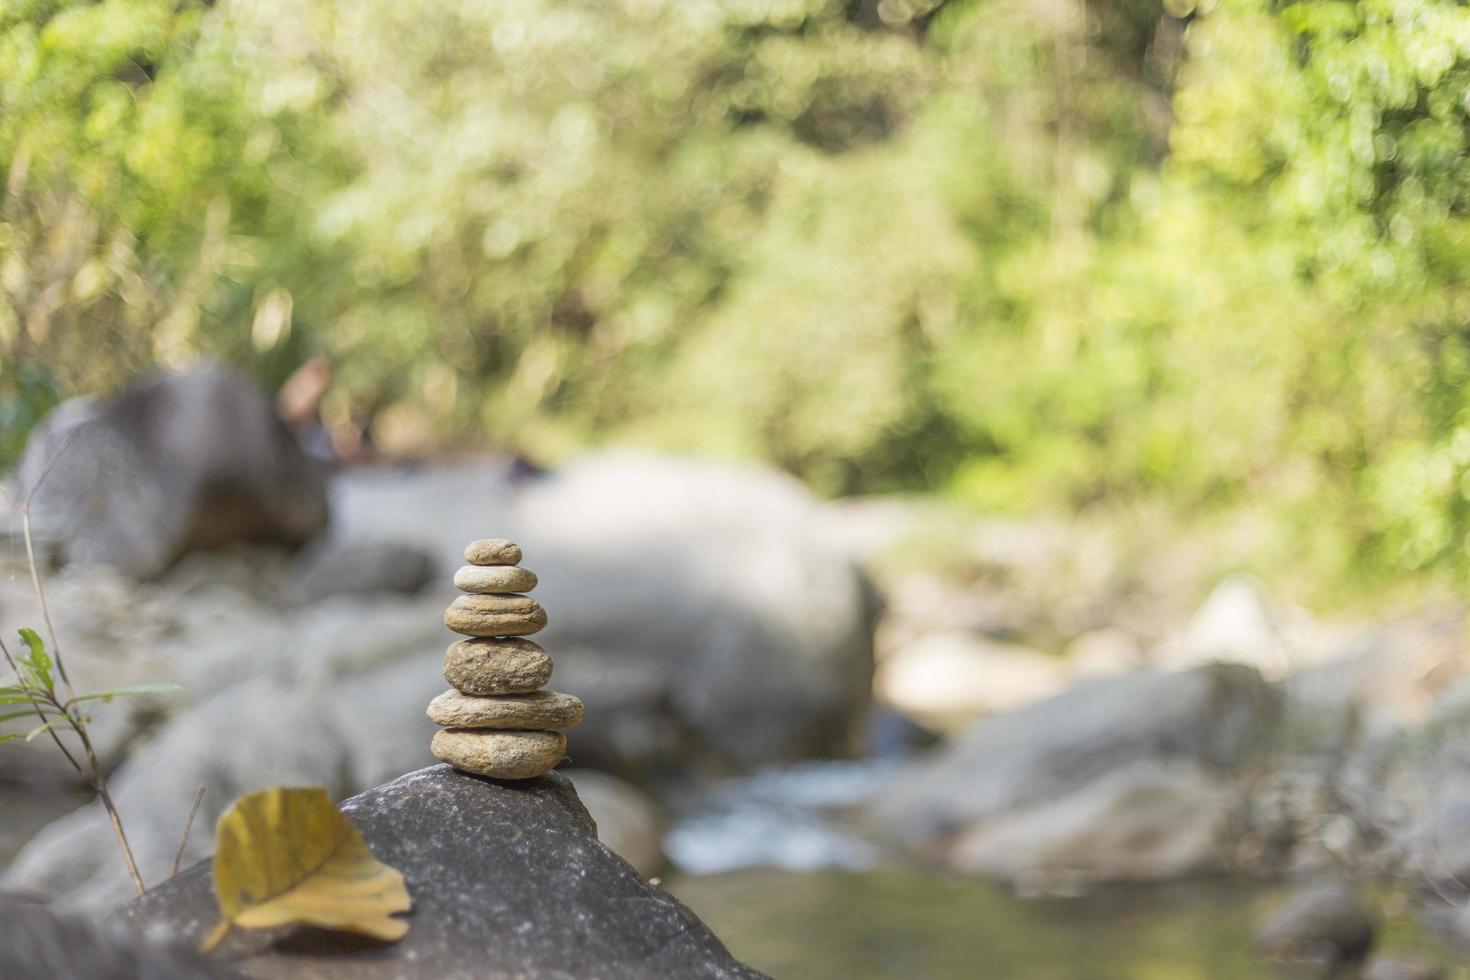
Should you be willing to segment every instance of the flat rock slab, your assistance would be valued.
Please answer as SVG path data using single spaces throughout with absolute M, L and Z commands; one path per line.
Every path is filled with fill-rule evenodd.
M 548 621 L 546 612 L 536 600 L 524 595 L 462 595 L 453 601 L 445 612 L 444 623 L 451 629 L 470 636 L 485 637 L 520 636 L 536 633 L 545 627 Z
M 341 806 L 379 858 L 405 874 L 414 903 L 407 937 L 393 945 L 314 930 L 235 931 L 215 956 L 250 977 L 286 980 L 366 980 L 398 978 L 445 980 L 497 977 L 581 978 L 758 978 L 762 975 L 735 960 L 709 929 L 676 899 L 650 884 L 596 839 L 596 828 L 568 779 L 555 773 L 528 782 L 506 783 L 465 775 L 442 765 L 413 772 L 349 800 Z M 130 924 L 152 938 L 196 944 L 216 922 L 209 863 L 200 863 L 127 905 L 122 913 Z
M 429 704 L 427 715 L 434 724 L 449 728 L 551 730 L 574 726 L 584 718 L 584 707 L 580 699 L 568 694 L 552 691 L 538 691 L 526 694 L 491 696 L 468 695 L 456 690 L 449 690 L 434 698 Z
M 49 909 L 0 893 L 0 976 L 8 980 L 172 980 L 243 980 L 240 974 L 226 964 L 203 957 L 190 948 L 150 943 L 114 921 L 98 922 L 91 917 L 58 914 Z
M 466 593 L 487 594 L 525 593 L 535 588 L 539 578 L 530 570 L 516 566 L 487 566 L 465 565 L 454 574 L 454 586 Z

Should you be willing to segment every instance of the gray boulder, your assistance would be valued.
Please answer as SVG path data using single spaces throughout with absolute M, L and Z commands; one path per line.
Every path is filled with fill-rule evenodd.
M 1219 834 L 1234 775 L 1271 745 L 1282 716 L 1280 693 L 1249 667 L 1213 665 L 1178 673 L 1143 672 L 1084 682 L 1054 698 L 980 722 L 954 743 L 915 763 L 883 790 L 872 810 L 880 826 L 896 839 L 965 868 L 1016 878 L 1071 869 L 1099 878 L 1155 877 L 1178 873 L 1217 861 L 1226 843 Z
M 225 964 L 209 961 L 187 948 L 151 943 L 115 923 L 100 926 L 93 921 L 58 915 L 42 906 L 21 901 L 0 894 L 0 976 L 10 980 L 58 980 L 62 978 L 86 978 L 90 980 L 237 980 L 241 976 Z
M 137 384 L 111 402 L 77 398 L 54 409 L 32 433 L 14 478 L 13 495 L 24 495 L 54 463 L 31 504 L 33 534 L 57 562 L 104 562 L 140 579 L 157 575 L 188 551 L 242 541 L 270 541 L 296 547 L 324 529 L 328 518 L 325 479 L 275 414 L 270 397 L 255 384 L 217 367 L 202 367 L 180 374 L 163 375 Z
M 1208 870 L 1220 870 L 1235 805 L 1228 787 L 1212 774 L 1195 764 L 1146 760 L 1109 771 L 1070 794 L 983 821 L 960 833 L 948 846 L 950 867 L 1015 881 L 1028 893 L 1064 892 L 1085 881 L 1160 880 Z
M 446 579 L 445 601 L 456 593 L 446 584 L 467 541 L 494 534 L 520 543 L 527 566 L 541 577 L 535 594 L 549 614 L 549 626 L 535 637 L 556 659 L 555 687 L 575 693 L 587 704 L 587 721 L 569 734 L 573 761 L 636 777 L 693 759 L 741 767 L 843 751 L 850 746 L 870 695 L 876 598 L 866 579 L 820 521 L 821 505 L 794 479 L 764 468 L 731 466 L 636 453 L 602 453 L 584 457 L 552 474 L 519 478 L 507 464 L 490 462 L 425 470 L 344 473 L 333 485 L 334 536 L 346 541 L 411 541 L 432 553 Z
M 544 635 L 546 648 L 595 650 L 605 679 L 631 651 L 653 662 L 663 679 L 655 701 L 645 697 L 642 706 L 690 733 L 688 741 L 721 760 L 743 766 L 843 751 L 850 744 L 871 690 L 875 597 L 857 567 L 816 529 L 818 504 L 795 480 L 769 470 L 687 462 L 652 456 L 613 454 L 587 459 L 531 487 L 517 499 L 512 526 L 542 584 L 536 592 L 552 616 Z M 589 716 L 596 715 L 602 692 L 589 676 L 587 686 L 570 688 L 585 698 Z M 581 744 L 573 731 L 572 752 Z
M 692 911 L 642 877 L 598 840 L 596 827 L 567 779 L 555 773 L 523 783 L 503 783 L 465 775 L 441 765 L 413 772 L 345 802 L 342 807 L 380 859 L 404 873 L 414 902 L 405 939 L 392 945 L 313 930 L 235 931 L 218 954 L 254 977 L 318 980 L 418 977 L 452 980 L 497 976 L 641 978 L 755 978 L 761 975 L 737 962 Z M 152 939 L 196 944 L 216 922 L 209 865 L 201 863 L 128 905 L 124 913 L 129 923 Z
M 662 842 L 668 822 L 665 812 L 655 799 L 635 786 L 610 774 L 593 770 L 563 770 L 564 774 L 572 781 L 580 798 L 597 824 L 599 839 L 643 876 L 654 876 L 668 865 Z
M 303 556 L 280 593 L 283 600 L 300 603 L 314 603 L 333 596 L 371 596 L 381 593 L 413 594 L 429 584 L 437 571 L 433 558 L 423 549 L 401 542 L 371 541 L 343 545 L 327 542 Z
M 1390 954 L 1372 958 L 1362 971 L 1360 980 L 1444 980 L 1446 973 L 1438 964 L 1420 957 L 1406 954 Z
M 1310 885 L 1294 893 L 1261 927 L 1256 938 L 1256 946 L 1263 956 L 1273 960 L 1314 964 L 1333 971 L 1361 964 L 1371 951 L 1375 938 L 1376 924 L 1354 886 L 1350 883 L 1329 881 Z

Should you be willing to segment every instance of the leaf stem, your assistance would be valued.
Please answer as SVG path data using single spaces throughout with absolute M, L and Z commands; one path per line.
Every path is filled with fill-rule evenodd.
M 77 724 L 73 719 L 72 726 L 80 738 L 94 774 L 94 785 L 101 801 L 108 815 L 123 854 L 128 871 L 138 895 L 142 895 L 146 889 L 138 869 L 118 812 L 111 798 L 103 772 L 84 724 Z
M 206 785 L 201 783 L 195 793 L 187 815 L 180 841 L 173 858 L 170 877 L 176 876 L 179 872 L 181 862 L 188 843 L 193 822 L 206 791 Z
M 215 950 L 229 933 L 231 928 L 231 923 L 226 919 L 222 918 L 219 922 L 204 939 L 199 946 L 199 953 L 207 954 Z

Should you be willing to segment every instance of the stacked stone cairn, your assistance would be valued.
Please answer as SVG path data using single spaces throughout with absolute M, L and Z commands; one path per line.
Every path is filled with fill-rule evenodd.
M 519 566 L 522 549 L 504 538 L 473 541 L 465 550 L 466 565 L 455 574 L 454 583 L 464 593 L 447 608 L 444 619 L 447 627 L 470 638 L 454 642 L 445 653 L 444 676 L 453 688 L 433 699 L 428 708 L 428 718 L 444 729 L 435 734 L 430 747 L 436 758 L 460 770 L 492 778 L 512 780 L 535 778 L 553 769 L 565 756 L 566 738 L 559 730 L 581 722 L 585 710 L 578 697 L 543 689 L 554 667 L 544 648 L 525 638 L 545 627 L 548 615 L 537 601 L 525 594 L 537 585 L 537 575 Z

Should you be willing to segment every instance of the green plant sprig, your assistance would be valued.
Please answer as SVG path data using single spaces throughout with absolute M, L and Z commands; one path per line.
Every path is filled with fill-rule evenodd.
M 21 739 L 30 741 L 42 734 L 68 728 L 75 730 L 92 720 L 79 709 L 82 702 L 97 701 L 111 702 L 114 698 L 180 691 L 178 685 L 163 683 L 148 683 L 131 685 L 65 697 L 57 691 L 53 674 L 55 663 L 42 638 L 35 630 L 24 628 L 17 632 L 30 653 L 17 658 L 0 642 L 5 658 L 16 675 L 17 684 L 0 687 L 0 705 L 28 704 L 28 709 L 0 714 L 0 723 L 39 715 L 42 723 L 25 732 L 0 732 L 0 744 Z
M 0 638 L 0 653 L 15 675 L 15 684 L 0 686 L 0 706 L 26 704 L 28 709 L 0 714 L 0 723 L 34 715 L 41 722 L 24 733 L 0 733 L 0 743 L 23 739 L 28 741 L 47 733 L 70 764 L 97 793 L 111 823 L 135 890 L 140 895 L 146 890 L 107 783 L 107 777 L 88 732 L 89 717 L 79 708 L 84 702 L 96 700 L 110 701 L 115 697 L 178 690 L 175 684 L 142 684 L 77 695 L 69 677 L 56 638 L 35 553 L 30 510 L 35 495 L 75 436 L 75 429 L 62 440 L 21 501 L 6 498 L 20 515 L 29 573 L 50 645 L 34 629 L 22 629 L 17 632 L 28 653 L 17 658 Z M 61 741 L 60 731 L 70 731 L 78 739 L 85 764 Z

